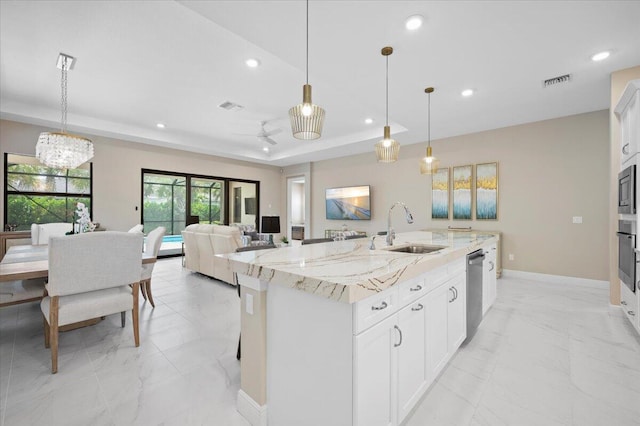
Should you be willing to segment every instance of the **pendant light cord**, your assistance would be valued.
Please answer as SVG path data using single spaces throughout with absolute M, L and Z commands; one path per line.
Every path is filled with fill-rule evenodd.
M 61 133 L 66 133 L 67 113 L 67 57 L 63 58 L 61 74 Z
M 431 93 L 428 93 L 428 145 L 430 148 L 430 97 Z
M 306 83 L 308 86 L 309 82 L 309 75 L 308 71 L 309 67 L 308 68 L 309 58 L 309 0 L 307 0 L 306 3 Z
M 386 57 L 386 126 L 388 126 L 388 82 L 388 54 Z

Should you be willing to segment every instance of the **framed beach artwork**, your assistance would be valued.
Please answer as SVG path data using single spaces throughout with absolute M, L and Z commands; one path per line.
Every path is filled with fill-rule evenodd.
M 495 163 L 476 164 L 476 220 L 497 220 L 498 202 L 498 163 L 494 162 Z
M 472 216 L 472 183 L 473 165 L 463 166 L 453 167 L 453 220 L 471 220 Z
M 432 219 L 449 219 L 449 168 L 439 168 L 437 172 L 432 177 Z

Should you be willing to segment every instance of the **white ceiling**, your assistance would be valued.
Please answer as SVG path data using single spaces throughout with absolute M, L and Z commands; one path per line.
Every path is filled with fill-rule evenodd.
M 609 73 L 640 64 L 640 2 L 590 1 L 577 2 L 547 1 L 339 1 L 315 0 L 310 2 L 309 78 L 314 102 L 327 110 L 322 139 L 301 142 L 291 136 L 287 109 L 301 102 L 305 73 L 305 1 L 0 1 L 0 117 L 49 126 L 59 126 L 60 71 L 55 66 L 59 51 L 78 57 L 75 69 L 69 74 L 69 126 L 70 130 L 280 166 L 373 151 L 373 144 L 381 138 L 385 111 L 385 60 L 379 50 L 388 44 L 395 49 L 389 60 L 389 116 L 392 133 L 402 145 L 425 142 L 427 133 L 427 98 L 423 88 L 433 86 L 431 135 L 434 139 L 609 108 Z M 282 128 L 269 155 L 261 151 L 265 144 L 249 134 L 258 134 L 261 120 L 268 120 L 267 129 Z M 404 20 L 412 14 L 424 15 L 425 24 L 413 33 L 404 28 Z M 571 72 L 572 82 L 544 89 L 542 80 Z M 245 106 L 235 113 L 216 107 L 226 100 Z M 589 56 L 603 50 L 613 51 L 609 59 L 595 63 Z M 259 58 L 261 66 L 252 70 L 243 63 L 248 57 Z M 459 93 L 468 87 L 478 91 L 472 98 L 463 98 Z M 366 116 L 376 120 L 371 126 L 363 123 Z M 167 124 L 164 130 L 156 128 L 157 121 Z

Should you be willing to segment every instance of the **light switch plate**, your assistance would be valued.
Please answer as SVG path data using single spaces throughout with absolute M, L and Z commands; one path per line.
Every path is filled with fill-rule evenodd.
M 252 316 L 254 312 L 253 307 L 253 295 L 249 294 L 245 294 L 245 298 L 246 302 L 245 301 L 247 315 L 248 314 Z
M 576 224 L 581 224 L 582 222 L 582 216 L 574 216 L 573 219 L 573 223 Z

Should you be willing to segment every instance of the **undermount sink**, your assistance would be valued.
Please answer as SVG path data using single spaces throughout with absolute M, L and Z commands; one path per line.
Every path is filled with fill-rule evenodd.
M 434 253 L 446 248 L 446 246 L 429 245 L 415 244 L 407 245 L 389 248 L 385 248 L 385 250 L 390 251 L 398 252 L 415 254 L 419 254 Z

